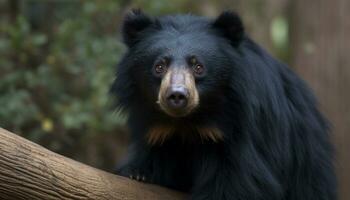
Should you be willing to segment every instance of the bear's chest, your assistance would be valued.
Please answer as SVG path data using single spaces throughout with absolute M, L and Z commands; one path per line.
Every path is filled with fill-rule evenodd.
M 146 139 L 149 145 L 161 145 L 169 141 L 170 144 L 175 143 L 178 145 L 186 145 L 187 143 L 194 144 L 204 144 L 209 142 L 212 143 L 216 143 L 221 141 L 224 139 L 221 131 L 217 127 L 213 126 L 188 126 L 169 124 L 162 124 L 158 125 L 151 126 L 146 135 Z

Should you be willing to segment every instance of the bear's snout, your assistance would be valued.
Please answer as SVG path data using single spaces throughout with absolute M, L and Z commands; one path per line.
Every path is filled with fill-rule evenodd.
M 188 102 L 189 92 L 187 88 L 181 85 L 174 85 L 169 88 L 166 93 L 166 98 L 168 106 L 173 109 L 182 109 L 186 107 Z
M 199 97 L 198 92 L 195 85 L 195 81 L 193 75 L 188 69 L 184 68 L 177 68 L 173 67 L 175 68 L 170 68 L 162 79 L 158 96 L 158 100 L 160 107 L 164 112 L 173 117 L 183 117 L 187 115 L 193 111 L 198 105 L 199 101 Z

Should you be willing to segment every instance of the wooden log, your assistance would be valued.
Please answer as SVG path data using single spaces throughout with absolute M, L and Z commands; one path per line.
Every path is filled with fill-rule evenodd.
M 171 200 L 184 199 L 187 195 L 169 189 L 154 185 L 141 183 L 130 179 L 105 172 L 57 154 L 46 149 L 15 134 L 0 128 L 0 199 L 13 199 L 17 200 L 26 199 L 63 199 L 76 200 L 85 199 L 98 200 L 102 199 L 111 200 L 115 199 L 117 200 L 162 199 Z

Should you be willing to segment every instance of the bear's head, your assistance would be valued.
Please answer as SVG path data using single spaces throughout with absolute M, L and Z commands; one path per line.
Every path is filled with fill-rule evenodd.
M 184 118 L 202 110 L 215 109 L 215 105 L 220 103 L 231 78 L 232 70 L 231 64 L 232 50 L 239 54 L 239 46 L 244 37 L 244 32 L 241 20 L 234 12 L 224 12 L 215 19 L 211 19 L 190 15 L 180 15 L 151 18 L 139 10 L 132 10 L 125 17 L 122 27 L 122 34 L 124 42 L 128 48 L 127 52 L 120 64 L 114 90 L 118 93 L 120 107 L 127 107 L 135 103 L 152 109 L 156 112 L 161 112 L 172 118 Z

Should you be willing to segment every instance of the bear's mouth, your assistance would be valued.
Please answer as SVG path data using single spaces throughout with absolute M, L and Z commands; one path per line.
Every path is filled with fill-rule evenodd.
M 199 97 L 197 89 L 196 90 L 195 80 L 192 74 L 188 69 L 184 68 L 170 68 L 166 73 L 162 79 L 159 91 L 157 103 L 159 103 L 160 108 L 167 114 L 173 117 L 182 117 L 186 116 L 192 112 L 199 104 Z
M 178 109 L 174 109 L 170 107 L 167 105 L 165 105 L 161 103 L 159 103 L 161 110 L 165 112 L 168 115 L 172 117 L 180 118 L 181 117 L 185 117 L 189 115 L 194 109 L 188 108 Z

